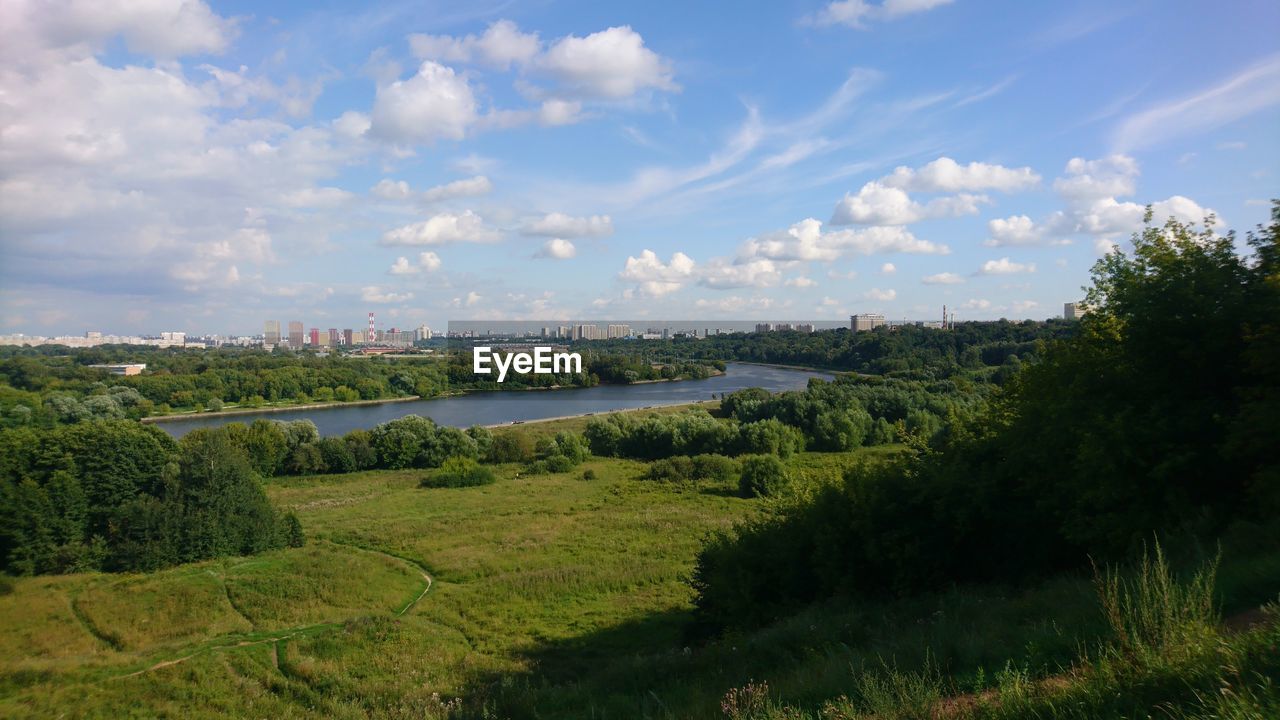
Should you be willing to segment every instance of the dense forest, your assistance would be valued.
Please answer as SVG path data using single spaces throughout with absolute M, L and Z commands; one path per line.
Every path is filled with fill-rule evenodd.
M 873 331 L 855 333 L 846 328 L 809 333 L 782 331 L 712 335 L 706 338 L 680 338 L 644 341 L 613 340 L 591 343 L 606 352 L 629 353 L 644 356 L 756 362 L 813 367 L 831 370 L 926 380 L 949 378 L 962 375 L 988 380 L 996 372 L 1006 376 L 1024 361 L 1033 360 L 1044 341 L 1065 338 L 1074 332 L 1076 323 L 1059 320 L 1014 322 L 1001 320 L 992 322 L 962 322 L 945 331 L 915 325 L 883 326 Z
M 1059 570 L 1125 556 L 1156 536 L 1211 542 L 1229 532 L 1275 548 L 1280 512 L 1280 303 L 1280 205 L 1271 226 L 1249 235 L 1250 257 L 1238 255 L 1234 237 L 1171 222 L 1136 235 L 1134 253 L 1112 252 L 1095 265 L 1088 314 L 1077 333 L 1046 346 L 981 413 L 952 415 L 947 432 L 911 441 L 912 450 L 890 464 L 852 466 L 842 482 L 714 538 L 700 555 L 693 583 L 703 620 L 716 627 L 761 623 L 834 595 L 881 596 L 935 590 L 966 581 L 1018 582 Z M 747 416 L 780 400 L 748 397 L 733 402 Z

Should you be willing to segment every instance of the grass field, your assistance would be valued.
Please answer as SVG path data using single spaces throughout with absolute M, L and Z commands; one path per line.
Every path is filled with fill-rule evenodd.
M 818 607 L 765 628 L 703 644 L 691 638 L 689 572 L 704 535 L 760 511 L 766 501 L 738 499 L 729 487 L 680 487 L 640 480 L 643 463 L 595 458 L 569 473 L 518 477 L 518 466 L 498 466 L 494 485 L 453 489 L 420 489 L 421 471 L 385 471 L 276 480 L 267 489 L 274 503 L 299 515 L 309 536 L 305 547 L 184 566 L 148 575 L 92 574 L 18 579 L 0 599 L 0 717 L 382 717 L 721 718 L 725 692 L 767 680 L 771 699 L 811 710 L 856 688 L 859 677 L 895 672 L 933 672 L 949 694 L 997 688 L 1012 670 L 1029 682 L 1060 675 L 1109 632 L 1089 577 L 1058 578 L 1029 589 L 968 588 L 902 602 Z M 1239 605 L 1273 598 L 1280 583 L 1280 564 L 1272 559 L 1233 564 L 1227 559 L 1222 579 Z M 805 453 L 789 461 L 806 484 L 834 480 L 855 455 Z M 530 424 L 528 431 L 551 432 L 586 420 Z M 859 452 L 870 457 L 897 451 L 886 446 Z

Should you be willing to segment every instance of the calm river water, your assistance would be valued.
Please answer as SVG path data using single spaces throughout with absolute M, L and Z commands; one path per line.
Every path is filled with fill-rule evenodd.
M 503 424 L 513 422 L 707 400 L 745 388 L 759 387 L 774 391 L 803 389 L 811 377 L 831 379 L 830 374 L 735 363 L 729 363 L 725 374 L 707 379 L 620 386 L 604 385 L 591 388 L 542 391 L 481 392 L 462 396 L 386 404 L 307 409 L 222 416 L 198 416 L 160 421 L 155 424 L 177 438 L 196 428 L 221 426 L 231 422 L 249 423 L 260 417 L 282 421 L 310 418 L 324 436 L 344 434 L 355 429 L 367 429 L 386 421 L 412 414 L 430 417 L 439 424 L 460 427 Z

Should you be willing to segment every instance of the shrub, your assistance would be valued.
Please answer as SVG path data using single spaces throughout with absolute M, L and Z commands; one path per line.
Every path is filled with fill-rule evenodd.
M 593 469 L 589 468 L 584 470 L 582 474 L 581 479 L 585 481 L 593 481 L 597 479 L 597 472 Z
M 222 400 L 218 398 L 211 398 L 206 405 L 209 412 L 218 412 L 224 410 L 224 404 Z
M 573 460 L 563 455 L 552 455 L 544 460 L 548 472 L 555 473 L 567 472 L 575 466 Z
M 685 482 L 692 479 L 693 465 L 691 458 L 684 456 L 674 456 L 669 458 L 654 461 L 650 464 L 646 476 L 649 480 L 668 482 Z
M 740 494 L 744 497 L 775 496 L 782 492 L 790 483 L 790 478 L 781 460 L 775 455 L 755 455 L 742 458 L 739 485 Z
M 420 486 L 430 488 L 457 487 L 465 487 L 485 485 L 495 482 L 496 478 L 492 470 L 479 464 L 474 458 L 452 457 L 444 461 L 439 469 L 421 480 Z
M 323 473 L 328 470 L 322 451 L 318 444 L 310 443 L 296 447 L 290 455 L 286 465 L 288 471 L 292 474 L 314 474 Z
M 727 482 L 736 476 L 739 472 L 739 464 L 732 459 L 718 454 L 704 454 L 692 456 L 692 477 L 695 481 L 704 482 Z
M 294 513 L 290 512 L 281 517 L 281 530 L 284 536 L 282 541 L 289 547 L 302 547 L 305 543 L 305 538 L 301 522 Z
M 489 460 L 496 463 L 519 462 L 528 461 L 533 455 L 533 444 L 525 433 L 517 431 L 508 431 L 494 434 L 489 455 Z

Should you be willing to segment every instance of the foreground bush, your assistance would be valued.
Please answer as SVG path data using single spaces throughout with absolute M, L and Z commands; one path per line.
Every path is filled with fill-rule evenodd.
M 454 457 L 447 459 L 438 470 L 425 477 L 420 483 L 421 487 L 435 488 L 450 487 L 466 487 L 492 484 L 497 479 L 490 469 L 479 464 L 474 459 L 462 457 Z
M 739 464 L 732 459 L 721 455 L 711 454 L 704 454 L 691 457 L 685 456 L 676 456 L 651 463 L 645 475 L 646 479 L 665 482 L 722 483 L 737 477 Z

